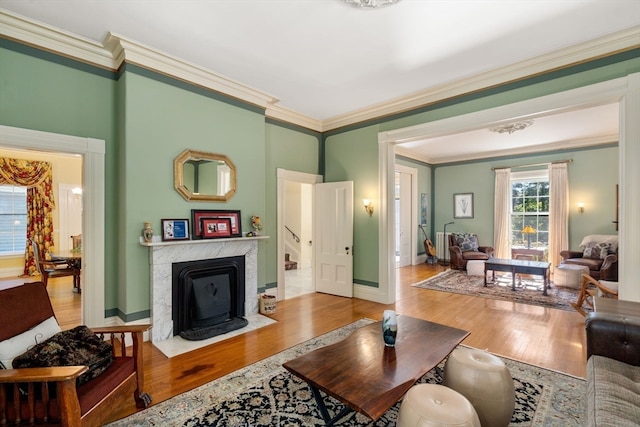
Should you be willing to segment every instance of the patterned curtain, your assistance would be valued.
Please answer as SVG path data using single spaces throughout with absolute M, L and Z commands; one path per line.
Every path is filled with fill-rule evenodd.
M 47 254 L 52 251 L 54 246 L 53 237 L 53 210 L 55 206 L 52 188 L 52 165 L 48 162 L 6 158 L 0 158 L 0 184 L 6 184 L 27 187 L 27 239 L 33 239 L 38 243 L 40 254 Z M 26 243 L 24 275 L 33 275 L 37 273 L 32 246 Z

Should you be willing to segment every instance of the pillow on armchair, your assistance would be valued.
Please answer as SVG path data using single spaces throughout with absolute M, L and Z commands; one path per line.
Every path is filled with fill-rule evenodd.
M 95 333 L 85 326 L 79 326 L 70 330 L 59 332 L 48 339 L 32 347 L 24 353 L 16 357 L 13 361 L 13 368 L 51 367 L 56 366 L 74 366 L 83 365 L 90 369 L 77 379 L 77 387 L 96 377 L 106 370 L 113 361 L 113 353 L 112 346 L 98 337 Z
M 477 237 L 475 234 L 467 233 L 454 233 L 456 241 L 462 252 L 473 251 L 478 251 L 479 245 Z
M 596 259 L 604 259 L 608 254 L 613 252 L 609 243 L 599 243 L 589 242 L 585 247 L 583 253 L 583 258 Z

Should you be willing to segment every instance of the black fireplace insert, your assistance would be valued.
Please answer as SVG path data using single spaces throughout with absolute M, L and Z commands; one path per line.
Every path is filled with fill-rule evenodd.
M 245 256 L 238 256 L 176 263 L 172 264 L 172 299 L 173 333 L 189 340 L 200 340 L 223 334 L 246 326 L 249 322 L 244 318 L 245 292 Z

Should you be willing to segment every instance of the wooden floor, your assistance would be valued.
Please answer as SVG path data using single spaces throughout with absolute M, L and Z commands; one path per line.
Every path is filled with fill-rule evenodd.
M 443 266 L 422 264 L 398 269 L 397 302 L 391 306 L 357 299 L 351 299 L 315 293 L 278 302 L 275 314 L 271 316 L 278 323 L 169 359 L 148 342 L 144 344 L 145 360 L 145 391 L 152 395 L 154 404 L 208 382 L 302 342 L 365 317 L 380 320 L 384 309 L 394 309 L 399 313 L 467 330 L 472 334 L 463 342 L 471 346 L 535 365 L 581 377 L 586 375 L 584 318 L 575 312 L 415 288 L 409 285 L 443 271 Z M 73 311 L 72 306 L 79 307 L 80 296 L 72 293 L 70 280 L 67 284 L 50 286 L 50 292 L 56 313 L 64 329 L 80 322 L 79 309 Z M 134 404 L 119 411 L 118 418 L 134 413 Z

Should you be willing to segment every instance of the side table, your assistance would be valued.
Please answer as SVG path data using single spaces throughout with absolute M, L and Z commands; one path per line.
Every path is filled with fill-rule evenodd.
M 640 317 L 640 302 L 629 301 L 600 297 L 594 297 L 593 301 L 594 305 L 594 311 L 599 312 L 627 315 Z

